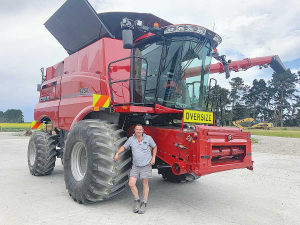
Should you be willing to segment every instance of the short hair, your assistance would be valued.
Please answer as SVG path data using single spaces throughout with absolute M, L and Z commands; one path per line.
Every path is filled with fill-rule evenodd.
M 134 130 L 137 126 L 141 126 L 143 129 L 143 125 L 139 124 L 136 124 Z

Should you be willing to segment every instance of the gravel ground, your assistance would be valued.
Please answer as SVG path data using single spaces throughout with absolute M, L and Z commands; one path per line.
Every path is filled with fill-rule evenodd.
M 0 132 L 0 140 L 5 140 L 20 139 L 26 139 L 26 140 L 30 138 L 25 136 L 24 135 L 25 132 Z
M 253 144 L 253 152 L 273 153 L 274 154 L 300 156 L 300 139 L 298 138 L 275 137 L 265 136 L 251 135 L 256 139 L 257 139 L 259 143 L 257 144 Z
M 17 133 L 0 133 L 0 155 L 1 159 L 0 168 L 0 225 L 48 225 L 52 224 L 69 225 L 80 224 L 84 225 L 97 224 L 122 224 L 126 225 L 145 224 L 186 224 L 190 225 L 197 224 L 232 224 L 250 225 L 257 224 L 289 224 L 293 225 L 300 224 L 300 206 L 299 202 L 300 196 L 300 157 L 296 149 L 300 150 L 300 139 L 255 136 L 260 142 L 252 146 L 254 165 L 254 171 L 252 172 L 246 169 L 234 170 L 204 176 L 197 181 L 179 184 L 175 184 L 164 181 L 153 169 L 153 177 L 150 181 L 150 193 L 148 203 L 149 207 L 145 215 L 132 214 L 132 196 L 128 186 L 123 193 L 110 200 L 90 205 L 80 205 L 72 201 L 67 192 L 64 181 L 62 165 L 58 159 L 54 171 L 50 176 L 36 177 L 31 175 L 28 170 L 26 153 L 29 138 L 21 136 Z M 142 184 L 138 181 L 138 188 L 142 191 Z

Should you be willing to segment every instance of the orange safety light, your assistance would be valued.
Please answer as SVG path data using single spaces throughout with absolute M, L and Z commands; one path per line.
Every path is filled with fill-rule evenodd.
M 213 49 L 213 52 L 216 53 L 217 51 L 217 49 Z
M 154 23 L 153 27 L 159 28 L 159 24 L 158 23 Z

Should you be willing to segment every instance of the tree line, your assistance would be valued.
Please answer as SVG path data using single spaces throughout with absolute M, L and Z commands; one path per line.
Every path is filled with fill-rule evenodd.
M 300 126 L 300 99 L 299 92 L 296 87 L 300 84 L 300 71 L 293 73 L 289 70 L 281 74 L 273 73 L 271 79 L 267 81 L 263 79 L 254 79 L 251 85 L 245 85 L 243 79 L 239 77 L 232 78 L 230 82 L 231 90 L 221 87 L 217 85 L 210 90 L 211 93 L 216 93 L 210 96 L 209 102 L 213 101 L 215 96 L 221 97 L 221 104 L 217 105 L 216 110 L 220 112 L 222 106 L 223 117 L 222 121 L 224 125 L 232 125 L 232 121 L 238 120 L 250 117 L 254 119 L 257 122 L 265 122 L 272 123 L 276 126 Z M 221 113 L 218 113 L 217 116 L 221 120 Z
M 9 110 L 5 111 L 6 112 L 0 111 L 0 123 L 22 123 L 24 122 L 24 118 L 23 113 L 20 109 L 7 109 Z

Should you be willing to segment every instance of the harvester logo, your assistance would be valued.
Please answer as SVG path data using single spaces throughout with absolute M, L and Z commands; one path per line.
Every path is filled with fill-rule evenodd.
M 212 112 L 197 111 L 191 110 L 184 110 L 184 122 L 197 123 L 213 124 L 214 121 L 213 114 Z
M 41 122 L 32 121 L 31 125 L 31 129 L 42 129 L 43 125 Z
M 110 105 L 110 97 L 105 95 L 103 95 L 93 94 L 93 103 L 94 111 L 99 111 L 99 108 L 108 108 Z

